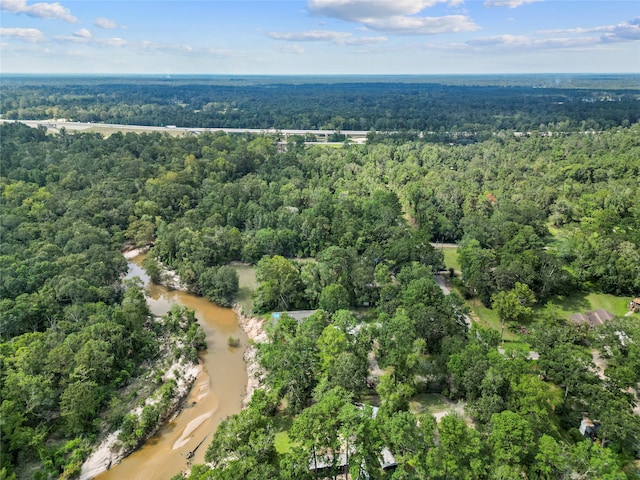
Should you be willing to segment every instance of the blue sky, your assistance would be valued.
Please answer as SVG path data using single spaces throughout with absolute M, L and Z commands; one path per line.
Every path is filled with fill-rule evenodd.
M 63 0 L 55 2 L 24 0 L 0 0 L 0 73 L 292 74 L 405 74 L 524 73 L 569 72 L 573 73 L 640 72 L 640 0 L 609 1 L 573 0 L 311 0 L 304 1 L 141 0 Z

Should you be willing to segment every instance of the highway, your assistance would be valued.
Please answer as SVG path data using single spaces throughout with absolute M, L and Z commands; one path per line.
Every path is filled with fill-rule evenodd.
M 286 141 L 288 137 L 296 135 L 303 136 L 312 135 L 327 142 L 328 138 L 335 133 L 341 134 L 357 143 L 364 143 L 370 131 L 348 130 L 320 130 L 286 129 L 227 128 L 223 127 L 201 128 L 192 127 L 162 126 L 129 125 L 102 123 L 87 123 L 48 119 L 42 120 L 18 120 L 0 119 L 0 123 L 20 122 L 34 128 L 43 126 L 54 132 L 59 132 L 63 127 L 68 131 L 87 131 L 110 134 L 115 131 L 128 132 L 160 132 L 169 133 L 174 135 L 186 133 L 200 134 L 207 132 L 220 132 L 241 134 L 245 133 L 261 135 L 280 135 Z M 547 137 L 567 135 L 576 133 L 584 135 L 594 135 L 604 133 L 603 131 L 586 130 L 577 132 L 554 131 L 546 131 L 526 132 L 514 131 L 508 132 L 517 137 L 534 135 Z M 430 132 L 420 132 L 419 136 L 440 134 L 457 137 L 471 137 L 478 134 L 478 132 L 463 131 L 451 132 Z M 374 131 L 374 133 L 385 134 L 399 133 L 388 131 Z M 493 136 L 501 134 L 498 132 L 491 132 Z
M 96 131 L 103 129 L 121 131 L 156 132 L 199 133 L 212 132 L 264 134 L 273 135 L 278 134 L 287 137 L 297 135 L 303 136 L 310 135 L 327 138 L 337 132 L 335 130 L 311 130 L 281 129 L 229 128 L 201 128 L 166 126 L 162 127 L 156 126 L 130 125 L 99 123 L 90 123 L 72 122 L 64 120 L 4 120 L 0 119 L 0 123 L 11 122 L 20 122 L 34 128 L 40 126 L 44 126 L 49 129 L 58 131 L 63 128 L 68 131 L 84 131 L 89 130 Z M 353 139 L 358 138 L 366 139 L 369 131 L 342 130 L 337 133 L 339 133 Z

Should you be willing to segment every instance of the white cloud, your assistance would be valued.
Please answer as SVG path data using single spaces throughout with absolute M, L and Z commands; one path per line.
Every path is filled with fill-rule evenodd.
M 113 37 L 111 38 L 102 39 L 98 39 L 97 38 L 96 43 L 107 46 L 114 47 L 122 47 L 128 44 L 129 43 L 125 40 L 121 38 L 117 37 Z
M 102 38 L 94 38 L 89 31 L 83 28 L 70 36 L 56 36 L 52 39 L 59 43 L 70 43 L 83 44 L 107 47 L 123 47 L 130 43 L 120 37 Z
M 114 21 L 107 18 L 101 17 L 95 18 L 94 25 L 95 26 L 102 29 L 114 29 L 119 27 L 117 23 Z
M 538 2 L 543 0 L 487 0 L 483 3 L 485 7 L 501 7 L 516 8 L 525 4 Z
M 199 55 L 201 54 L 222 57 L 231 57 L 237 54 L 237 52 L 230 50 L 211 48 L 202 48 L 194 47 L 188 44 L 169 44 L 146 40 L 138 42 L 131 42 L 128 46 L 142 53 L 150 55 L 167 55 L 188 56 Z
M 40 30 L 33 28 L 6 28 L 0 27 L 0 36 L 12 38 L 33 43 L 38 42 L 44 40 L 44 35 Z
M 268 33 L 268 36 L 274 39 L 280 40 L 305 42 L 310 41 L 325 41 L 335 43 L 339 43 L 352 35 L 347 32 L 342 32 L 322 30 L 311 30 L 313 31 L 284 33 L 278 32 L 274 32 Z
M 595 33 L 602 33 L 601 41 L 607 43 L 633 41 L 640 40 L 640 17 L 636 17 L 628 22 L 624 22 L 614 25 L 599 26 L 588 28 L 584 28 L 580 27 L 571 29 L 562 29 L 548 30 L 537 32 L 541 34 L 572 34 L 577 35 Z
M 88 39 L 92 37 L 91 33 L 85 28 L 83 28 L 72 34 L 75 36 L 81 38 Z
M 72 15 L 69 9 L 68 9 L 57 2 L 53 3 L 40 2 L 31 5 L 27 5 L 26 0 L 0 0 L 0 10 L 2 10 L 17 14 L 22 13 L 34 17 L 46 19 L 57 19 L 72 23 L 77 23 L 77 18 Z
M 640 40 L 640 17 L 637 17 L 629 22 L 624 22 L 610 27 L 602 37 L 603 42 L 635 41 Z
M 243 56 L 242 52 L 229 49 L 224 49 L 210 48 L 205 50 L 205 52 L 213 56 L 220 57 L 234 57 L 234 58 L 238 57 Z
M 319 0 L 308 0 L 308 8 L 313 14 L 331 17 L 351 22 L 361 23 L 368 29 L 396 35 L 428 35 L 466 31 L 473 31 L 479 28 L 469 17 L 462 15 L 453 15 L 438 17 L 414 16 L 426 8 L 431 7 L 439 3 L 448 3 L 451 7 L 461 4 L 463 0 Z
M 607 44 L 640 41 L 640 16 L 629 21 L 613 25 L 608 25 L 585 28 L 581 27 L 568 29 L 559 29 L 538 31 L 525 35 L 512 35 L 508 34 L 483 37 L 467 41 L 466 46 L 485 49 L 502 49 L 508 51 L 512 49 L 529 50 L 571 49 L 576 50 L 592 49 Z
M 302 32 L 271 32 L 267 34 L 271 39 L 298 42 L 327 42 L 342 45 L 371 45 L 386 42 L 387 38 L 382 36 L 374 37 L 354 37 L 352 33 L 324 30 L 313 30 Z
M 292 45 L 281 45 L 277 47 L 276 46 L 277 50 L 283 53 L 300 54 L 304 53 L 305 51 L 303 47 L 299 45 L 295 44 L 290 44 Z
M 353 38 L 347 39 L 346 44 L 349 45 L 365 46 L 368 45 L 377 45 L 385 42 L 389 39 L 383 36 L 378 36 L 374 37 L 365 37 Z
M 383 19 L 370 19 L 366 24 L 370 29 L 379 30 L 390 34 L 407 35 L 430 35 L 446 33 L 453 33 L 478 30 L 479 28 L 475 23 L 466 16 L 462 15 L 451 15 L 440 17 L 416 17 L 396 16 Z
M 349 21 L 360 22 L 364 19 L 383 18 L 395 16 L 414 15 L 426 8 L 433 6 L 438 3 L 445 3 L 450 0 L 308 0 L 308 9 L 314 14 L 336 18 Z M 457 4 L 460 0 L 454 0 Z
M 512 35 L 506 34 L 474 39 L 467 42 L 468 45 L 478 47 L 494 47 L 512 49 L 563 49 L 590 46 L 598 43 L 598 39 L 586 37 L 572 38 L 567 37 L 547 38 L 536 38 L 525 35 Z

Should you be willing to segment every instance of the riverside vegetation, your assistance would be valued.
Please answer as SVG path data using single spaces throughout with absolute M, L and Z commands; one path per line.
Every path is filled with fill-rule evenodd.
M 2 477 L 74 477 L 100 432 L 121 427 L 135 444 L 139 428 L 120 408 L 122 395 L 158 354 L 159 339 L 171 329 L 164 323 L 151 320 L 140 287 L 120 282 L 127 265 L 119 251 L 125 242 L 152 246 L 145 269 L 153 276 L 155 260 L 175 270 L 189 289 L 225 306 L 232 304 L 239 282 L 230 261 L 255 263 L 259 285 L 253 302 L 255 313 L 321 308 L 301 324 L 284 315 L 267 327 L 269 341 L 258 346 L 258 357 L 266 372 L 263 390 L 257 390 L 248 408 L 220 425 L 207 452 L 208 466 L 194 466 L 188 478 L 314 478 L 308 466 L 324 455 L 331 459 L 323 476 L 338 474 L 337 454 L 351 444 L 348 470 L 354 479 L 364 469 L 371 478 L 631 478 L 637 473 L 639 416 L 633 412 L 640 373 L 639 316 L 619 318 L 592 331 L 563 321 L 552 300 L 582 290 L 631 296 L 640 292 L 640 131 L 635 121 L 628 125 L 622 121 L 601 132 L 521 136 L 502 131 L 466 144 L 389 135 L 371 135 L 367 144 L 340 148 L 306 147 L 296 138 L 278 152 L 275 137 L 215 134 L 175 137 L 158 133 L 103 136 L 87 133 L 48 135 L 45 129 L 13 124 L 1 124 L 2 239 L 0 261 Z M 497 309 L 506 327 L 526 326 L 522 341 L 540 354 L 533 362 L 518 348 L 499 354 L 500 331 L 465 327 L 465 296 Z M 427 391 L 467 402 L 467 417 L 446 416 L 440 421 L 408 410 L 412 398 Z M 442 254 L 429 241 L 459 242 L 459 294 L 444 295 L 432 275 L 444 266 Z M 577 429 L 584 415 L 601 422 L 597 443 L 583 438 Z M 395 472 L 382 472 L 379 459 L 383 445 L 393 451 L 398 465 Z M 590 349 L 598 349 L 608 362 L 601 373 L 592 364 Z M 197 332 L 185 323 L 186 348 L 197 348 Z M 357 402 L 379 404 L 377 415 L 356 406 Z M 287 448 L 276 449 L 275 436 L 289 438 Z M 156 412 L 146 413 L 145 425 L 157 419 Z M 374 359 L 382 374 L 369 375 Z

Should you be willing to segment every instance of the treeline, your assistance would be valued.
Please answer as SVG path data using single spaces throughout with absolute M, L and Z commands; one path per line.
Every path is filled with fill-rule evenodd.
M 221 423 L 206 453 L 207 466 L 195 466 L 186 478 L 190 480 L 248 478 L 304 479 L 366 476 L 373 479 L 520 479 L 623 479 L 636 477 L 631 459 L 637 454 L 640 419 L 633 412 L 634 401 L 626 390 L 640 380 L 640 359 L 636 341 L 640 331 L 632 319 L 623 319 L 590 333 L 562 322 L 551 312 L 546 313 L 543 326 L 532 333 L 533 345 L 541 352 L 538 361 L 527 359 L 528 351 L 498 352 L 499 332 L 474 328 L 466 336 L 466 326 L 451 322 L 452 315 L 428 320 L 443 332 L 439 339 L 424 333 L 415 321 L 421 317 L 407 308 L 414 307 L 412 292 L 419 284 L 430 289 L 429 308 L 441 308 L 449 302 L 425 272 L 413 269 L 405 275 L 418 277 L 400 286 L 401 296 L 411 301 L 399 306 L 392 315 L 381 314 L 374 323 L 361 324 L 345 309 L 330 315 L 321 310 L 300 323 L 285 314 L 269 325 L 269 342 L 259 345 L 259 359 L 267 371 L 263 390 L 256 391 L 247 409 Z M 449 414 L 437 421 L 434 417 L 411 406 L 415 393 L 439 391 L 466 402 L 466 408 L 458 414 Z M 598 338 L 598 346 L 607 345 L 611 351 L 606 376 L 601 379 L 584 346 Z M 584 417 L 600 420 L 596 441 L 584 437 L 578 429 Z M 376 380 L 367 377 L 372 350 L 385 372 Z M 282 448 L 284 427 L 288 446 Z M 626 341 L 615 335 L 625 331 Z
M 516 283 L 527 284 L 540 301 L 552 295 L 582 288 L 632 296 L 640 286 L 639 194 L 635 179 L 640 174 L 638 129 L 563 137 L 495 137 L 477 145 L 449 146 L 391 140 L 339 149 L 309 148 L 290 142 L 287 151 L 278 153 L 271 138 L 213 134 L 174 139 L 160 134 L 115 134 L 106 139 L 94 134 L 47 136 L 44 130 L 3 124 L 4 218 L 2 312 L 11 312 L 1 327 L 5 337 L 45 327 L 52 311 L 21 306 L 42 304 L 43 295 L 70 303 L 75 300 L 112 301 L 112 284 L 124 270 L 124 262 L 115 249 L 127 240 L 141 246 L 156 242 L 152 254 L 174 269 L 195 292 L 205 293 L 222 305 L 231 303 L 236 286 L 233 272 L 223 266 L 234 260 L 256 263 L 264 256 L 340 258 L 348 274 L 340 278 L 323 273 L 323 263 L 299 266 L 300 286 L 290 306 L 315 308 L 323 288 L 337 282 L 347 290 L 350 305 L 377 304 L 380 291 L 373 274 L 385 266 L 395 273 L 414 260 L 440 269 L 442 263 L 428 241 L 462 241 L 461 256 L 464 289 L 489 303 L 493 293 L 514 288 Z M 265 297 L 264 308 L 274 307 L 274 302 Z
M 300 281 L 289 283 L 292 291 L 300 290 L 286 305 L 298 307 L 314 307 L 328 280 L 319 281 L 323 260 L 335 255 L 348 273 L 342 280 L 352 306 L 377 303 L 380 291 L 373 281 L 375 270 L 386 265 L 395 273 L 412 260 L 438 268 L 443 265 L 428 246 L 430 241 L 462 241 L 461 256 L 463 291 L 488 303 L 497 291 L 513 289 L 517 283 L 528 285 L 540 302 L 553 295 L 591 288 L 610 293 L 632 295 L 640 288 L 639 194 L 635 180 L 639 172 L 637 131 L 637 127 L 620 132 L 547 138 L 495 137 L 475 146 L 436 146 L 418 142 L 397 144 L 393 141 L 339 149 L 303 148 L 290 144 L 287 152 L 276 154 L 266 138 L 246 141 L 236 137 L 215 136 L 214 145 L 234 142 L 247 151 L 241 161 L 232 153 L 202 148 L 214 163 L 203 157 L 188 160 L 192 179 L 207 176 L 200 191 L 203 199 L 186 216 L 173 223 L 158 225 L 155 253 L 195 285 L 206 268 L 223 265 L 234 259 L 254 263 L 265 256 L 314 257 L 320 264 L 299 265 Z M 275 308 L 274 301 L 266 301 L 264 309 Z
M 146 168 L 143 163 L 126 166 L 120 163 L 130 155 L 122 138 L 115 137 L 112 144 L 98 136 L 49 136 L 41 129 L 32 129 L 18 124 L 1 126 L 2 145 L 0 189 L 2 193 L 0 260 L 0 414 L 2 418 L 1 451 L 2 477 L 11 478 L 14 472 L 31 478 L 76 477 L 97 436 L 106 429 L 117 429 L 125 419 L 126 408 L 136 406 L 136 395 L 122 399 L 123 392 L 144 369 L 142 364 L 158 356 L 162 338 L 175 335 L 181 345 L 175 348 L 176 360 L 197 361 L 197 349 L 204 347 L 194 319 L 172 327 L 152 321 L 141 286 L 121 282 L 127 264 L 120 251 L 135 203 L 136 185 Z M 143 426 L 135 430 L 142 433 L 155 426 L 148 417 Z M 161 417 L 164 404 L 159 404 L 154 413 Z
M 298 334 L 309 337 L 305 359 L 294 349 L 287 365 L 308 365 L 304 379 L 273 378 L 272 390 L 299 412 L 310 407 L 315 391 L 328 392 L 338 387 L 357 397 L 361 391 L 367 335 L 376 340 L 379 361 L 392 373 L 378 385 L 378 394 L 390 402 L 382 411 L 403 411 L 403 404 L 418 387 L 415 379 L 426 378 L 430 389 L 494 405 L 477 416 L 486 420 L 506 409 L 521 415 L 510 393 L 519 389 L 506 373 L 497 394 L 470 389 L 448 359 L 464 353 L 476 340 L 466 338 L 461 300 L 455 295 L 444 297 L 433 281 L 432 272 L 442 266 L 442 257 L 429 241 L 462 241 L 462 281 L 467 292 L 490 300 L 496 293 L 526 285 L 539 299 L 580 288 L 634 294 L 640 280 L 639 126 L 599 133 L 548 137 L 495 136 L 475 145 L 455 146 L 381 139 L 366 145 L 306 148 L 295 140 L 279 153 L 272 137 L 214 134 L 175 138 L 159 134 L 114 134 L 107 138 L 87 133 L 53 135 L 18 124 L 2 124 L 1 137 L 2 242 L 0 246 L 0 334 L 2 338 L 2 465 L 10 471 L 40 461 L 48 473 L 65 469 L 53 460 L 63 441 L 91 440 L 98 428 L 97 415 L 138 370 L 138 365 L 155 354 L 154 324 L 148 324 L 140 291 L 133 287 L 124 290 L 120 281 L 126 265 L 118 250 L 126 241 L 138 245 L 155 244 L 150 254 L 176 270 L 192 289 L 224 304 L 233 300 L 238 278 L 226 264 L 235 259 L 257 264 L 261 282 L 255 305 L 260 311 L 321 307 L 334 315 L 307 327 L 283 322 L 282 348 L 296 347 Z M 330 329 L 319 345 L 320 336 L 341 309 L 365 305 L 377 308 L 372 333 L 357 337 L 350 325 L 339 334 Z M 627 344 L 619 348 L 618 384 L 610 389 L 617 403 L 621 387 L 635 378 L 634 349 Z M 588 404 L 586 408 L 570 386 L 566 429 L 581 409 L 606 415 Z M 623 460 L 629 449 L 624 424 L 611 438 Z M 286 353 L 265 353 L 263 361 L 273 376 L 280 370 L 273 363 Z M 485 376 L 498 357 L 493 346 L 477 354 L 487 356 Z M 358 380 L 349 377 L 346 365 L 357 365 Z M 529 444 L 527 462 L 543 447 Z M 553 404 L 548 414 L 554 422 L 560 403 Z M 549 367 L 549 380 L 556 382 L 561 374 Z M 531 375 L 531 364 L 521 362 L 524 374 Z M 123 416 L 112 422 L 113 428 L 122 425 Z M 316 358 L 325 347 L 325 363 Z M 68 461 L 78 464 L 82 451 Z M 573 447 L 560 447 L 567 456 Z M 85 393 L 91 401 L 73 395 Z
M 21 304 L 38 304 L 38 298 L 47 295 L 59 301 L 113 301 L 113 285 L 125 267 L 115 249 L 127 240 L 141 246 L 156 242 L 152 253 L 173 269 L 197 292 L 204 286 L 223 305 L 232 299 L 235 282 L 231 271 L 220 268 L 235 259 L 256 264 L 263 256 L 318 257 L 331 247 L 340 247 L 324 257 L 339 256 L 350 276 L 341 280 L 353 305 L 376 304 L 380 288 L 373 288 L 375 270 L 385 266 L 395 273 L 413 260 L 440 269 L 442 263 L 428 241 L 462 241 L 461 258 L 464 287 L 488 303 L 493 293 L 526 283 L 539 299 L 580 288 L 595 288 L 608 293 L 633 294 L 640 286 L 639 196 L 636 179 L 640 173 L 638 127 L 603 133 L 551 138 L 498 136 L 476 145 L 442 146 L 419 142 L 386 142 L 332 149 L 289 143 L 287 151 L 278 153 L 271 138 L 212 134 L 174 139 L 160 134 L 115 134 L 106 139 L 94 134 L 47 136 L 44 130 L 3 124 L 4 219 L 2 311 L 13 311 L 2 327 L 5 336 L 44 328 L 51 313 L 42 308 L 30 313 Z M 312 307 L 329 280 L 313 264 L 305 267 L 302 292 L 293 304 Z
M 310 129 L 481 133 L 503 130 L 527 131 L 536 130 L 583 131 L 593 129 L 600 131 L 618 126 L 628 126 L 638 122 L 637 103 L 640 90 L 619 87 L 618 79 L 597 82 L 593 87 L 572 88 L 556 87 L 546 79 L 535 78 L 530 81 L 502 84 L 475 84 L 471 77 L 466 84 L 437 83 L 437 78 L 429 81 L 395 83 L 365 79 L 359 82 L 337 79 L 335 83 L 319 81 L 315 83 L 265 77 L 262 81 L 230 82 L 214 77 L 160 81 L 144 77 L 115 79 L 100 78 L 86 79 L 43 78 L 37 79 L 16 77 L 3 80 L 3 96 L 0 102 L 0 114 L 7 119 L 36 119 L 63 118 L 75 121 L 163 126 Z

